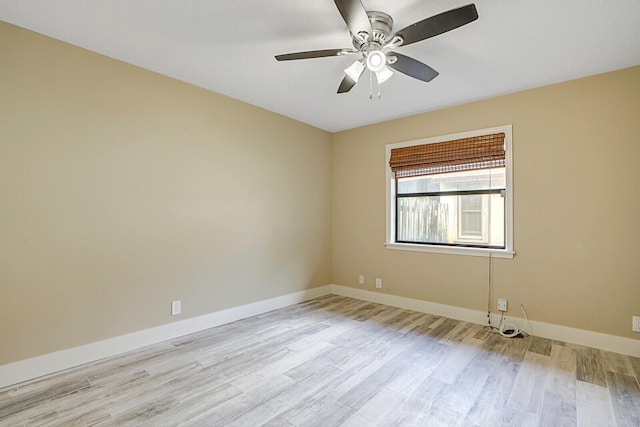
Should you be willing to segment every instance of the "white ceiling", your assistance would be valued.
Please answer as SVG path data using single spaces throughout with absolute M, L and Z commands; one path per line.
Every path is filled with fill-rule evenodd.
M 628 67 L 640 64 L 640 0 L 475 0 L 479 20 L 439 36 L 399 49 L 403 53 L 428 64 L 441 73 L 429 84 L 397 73 L 382 86 L 382 98 L 370 100 L 368 78 L 346 94 L 335 94 L 345 69 L 355 57 L 347 56 L 284 62 L 276 62 L 273 55 L 307 50 L 352 47 L 349 32 L 332 0 L 0 0 L 0 19 L 37 32 L 264 108 L 331 132 L 338 131 L 494 96 Z M 361 0 L 367 10 L 381 10 L 393 16 L 395 31 L 435 14 L 468 4 L 473 0 Z

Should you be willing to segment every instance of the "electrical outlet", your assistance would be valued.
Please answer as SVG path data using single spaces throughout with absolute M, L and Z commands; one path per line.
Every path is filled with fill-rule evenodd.
M 640 316 L 633 316 L 632 319 L 632 331 L 635 332 L 640 332 Z
M 382 289 L 382 279 L 380 278 L 376 278 L 375 280 L 375 284 L 376 288 L 380 289 L 381 287 Z
M 365 279 L 364 275 L 360 274 L 359 277 L 359 284 L 362 285 L 365 283 Z
M 503 312 L 509 311 L 507 309 L 507 300 L 502 298 L 498 298 L 497 303 L 497 310 Z
M 177 301 L 172 301 L 171 306 L 171 314 L 172 316 L 179 315 L 181 312 L 181 300 L 175 300 Z

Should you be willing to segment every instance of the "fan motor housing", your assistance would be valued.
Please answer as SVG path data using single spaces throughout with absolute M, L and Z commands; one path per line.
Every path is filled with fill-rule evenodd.
M 393 24 L 393 20 L 390 15 L 379 11 L 368 11 L 367 13 L 372 29 L 372 35 L 367 39 L 365 34 L 358 34 L 363 36 L 362 38 L 354 36 L 352 39 L 353 44 L 356 49 L 360 50 L 367 45 L 373 44 L 379 46 L 383 46 L 391 33 Z

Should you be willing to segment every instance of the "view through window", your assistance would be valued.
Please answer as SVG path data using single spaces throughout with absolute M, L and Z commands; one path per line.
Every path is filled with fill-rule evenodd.
M 396 203 L 396 242 L 402 242 L 442 244 L 504 248 L 505 244 L 505 168 L 489 169 L 404 178 L 397 179 Z

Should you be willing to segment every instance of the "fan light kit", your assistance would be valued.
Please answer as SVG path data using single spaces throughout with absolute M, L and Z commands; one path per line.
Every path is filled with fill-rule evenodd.
M 397 48 L 421 41 L 438 35 L 475 21 L 478 17 L 475 5 L 471 4 L 441 13 L 410 25 L 392 35 L 393 19 L 388 14 L 377 11 L 366 11 L 360 0 L 333 0 L 351 33 L 353 48 L 331 49 L 308 51 L 277 55 L 275 60 L 282 61 L 349 55 L 359 55 L 359 58 L 344 70 L 345 75 L 336 93 L 345 93 L 351 91 L 367 69 L 370 73 L 370 98 L 373 98 L 373 75 L 378 86 L 378 97 L 380 97 L 379 86 L 394 74 L 392 69 L 421 81 L 431 82 L 439 73 L 429 66 L 417 60 L 393 51 Z

